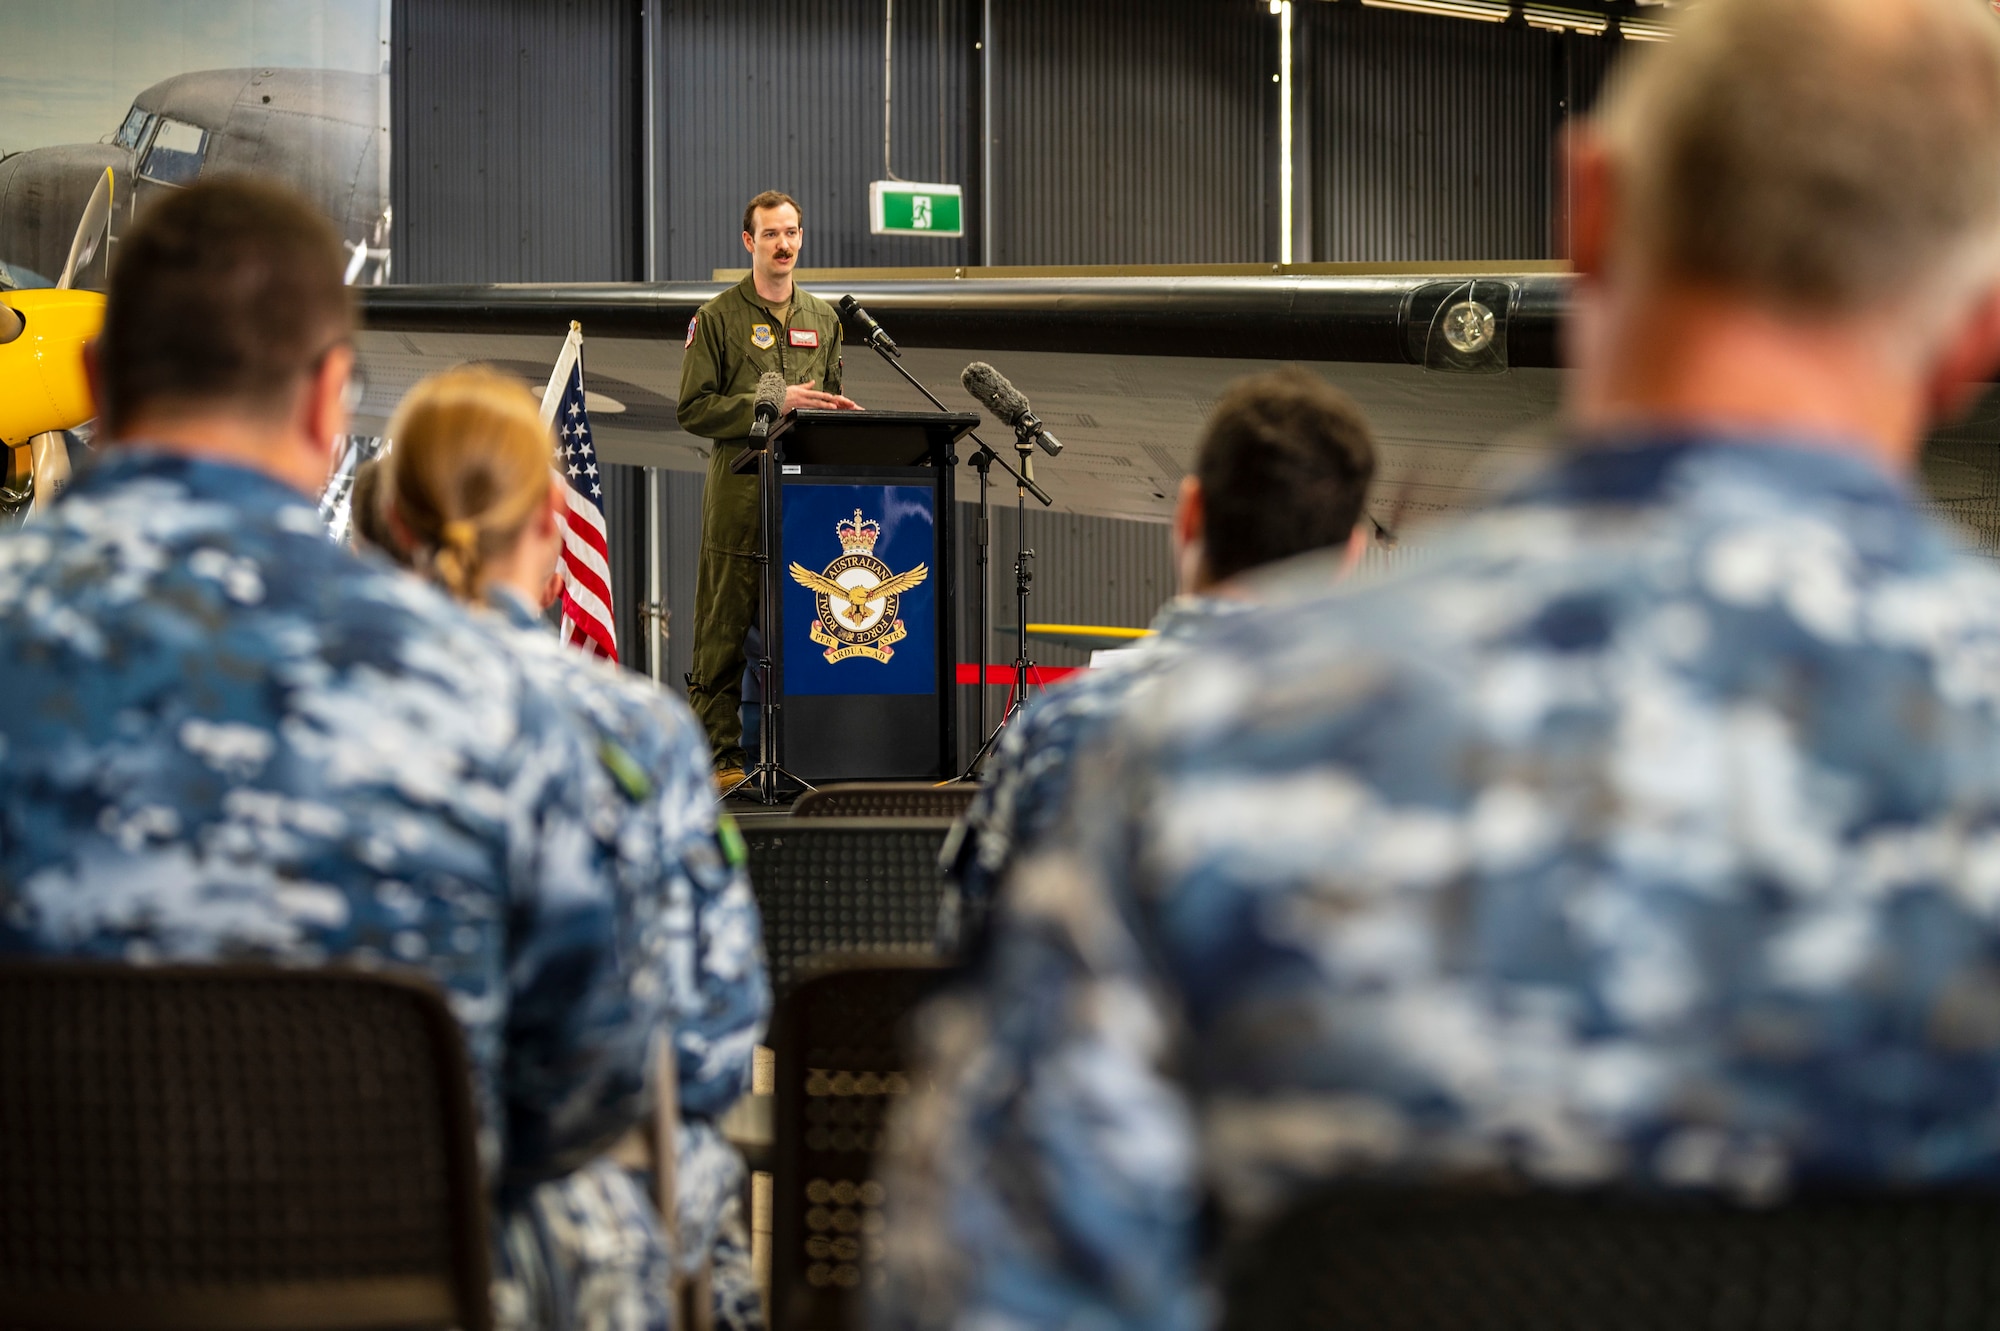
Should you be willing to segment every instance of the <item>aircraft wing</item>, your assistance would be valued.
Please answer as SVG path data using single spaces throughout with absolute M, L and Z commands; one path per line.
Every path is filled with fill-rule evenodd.
M 1067 447 L 1057 459 L 1035 455 L 1035 477 L 1066 512 L 1166 521 L 1207 415 L 1232 379 L 1287 363 L 1306 364 L 1351 394 L 1366 411 L 1383 445 L 1373 516 L 1386 525 L 1470 507 L 1545 446 L 1559 399 L 1556 328 L 1571 279 L 1543 267 L 1521 272 L 1157 273 L 1139 276 L 888 277 L 862 272 L 801 272 L 801 285 L 830 301 L 852 293 L 902 346 L 903 364 L 954 410 L 968 409 L 958 374 L 970 360 L 989 360 L 1030 398 L 1038 417 Z M 696 308 L 729 284 L 710 283 L 364 287 L 361 355 L 369 383 L 356 431 L 380 432 L 400 395 L 421 376 L 469 361 L 487 362 L 541 389 L 572 318 L 583 324 L 585 376 L 597 449 L 608 461 L 694 471 L 705 468 L 707 441 L 680 431 L 674 418 L 685 329 Z M 929 405 L 849 329 L 844 390 L 866 406 L 924 409 Z M 1013 461 L 1011 431 L 989 423 L 981 437 Z M 972 495 L 977 475 L 962 465 L 959 494 Z M 996 473 L 996 502 L 1012 502 L 1005 476 Z

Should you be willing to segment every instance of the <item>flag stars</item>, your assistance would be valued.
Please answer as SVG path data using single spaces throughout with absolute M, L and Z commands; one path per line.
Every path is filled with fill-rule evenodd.
M 554 465 L 570 497 L 566 520 L 570 530 L 592 532 L 597 543 L 606 536 L 602 507 L 604 484 L 592 439 L 581 359 L 572 366 L 555 416 Z M 611 595 L 599 574 L 580 561 L 576 542 L 566 540 L 559 560 L 565 586 L 559 642 L 616 662 L 617 646 L 610 623 Z

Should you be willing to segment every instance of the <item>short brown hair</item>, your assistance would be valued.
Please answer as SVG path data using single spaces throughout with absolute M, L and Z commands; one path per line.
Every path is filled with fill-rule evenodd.
M 1636 260 L 1669 277 L 1711 284 L 1802 315 L 1853 315 L 1902 299 L 1955 320 L 1954 293 L 1969 297 L 2000 263 L 2000 23 L 1987 5 L 1961 0 L 1706 0 L 1679 19 L 1675 40 L 1646 50 L 1630 71 L 1615 77 L 1598 118 L 1620 180 L 1624 239 Z
M 1229 387 L 1209 420 L 1197 454 L 1196 471 L 1203 497 L 1203 550 L 1209 575 L 1218 581 L 1289 557 L 1346 542 L 1361 515 L 1375 467 L 1375 449 L 1368 423 L 1351 398 L 1298 366 L 1288 368 L 1239 380 Z
M 384 457 L 377 503 L 396 542 L 387 552 L 409 567 L 426 572 L 460 600 L 476 601 L 485 590 L 487 562 L 513 546 L 554 484 L 555 440 L 530 389 L 490 369 L 471 365 L 421 380 L 402 400 L 390 424 L 391 451 Z
M 231 175 L 170 192 L 144 211 L 118 244 L 99 352 L 105 426 L 114 436 L 144 409 L 160 403 L 217 408 L 248 416 L 271 417 L 284 411 L 302 378 L 332 346 L 352 336 L 355 315 L 351 294 L 343 283 L 343 253 L 330 222 L 301 198 L 276 184 Z
M 803 211 L 797 201 L 787 194 L 774 190 L 767 190 L 753 197 L 746 206 L 743 219 L 743 233 L 754 234 L 754 214 L 759 210 L 788 205 L 793 208 L 802 228 L 803 225 Z

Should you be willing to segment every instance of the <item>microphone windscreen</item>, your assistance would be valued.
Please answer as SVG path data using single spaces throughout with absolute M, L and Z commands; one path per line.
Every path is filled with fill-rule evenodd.
M 987 362 L 973 362 L 966 367 L 961 376 L 962 387 L 1002 423 L 1012 426 L 1030 411 L 1028 400 L 1010 382 Z
M 767 410 L 773 417 L 782 413 L 786 387 L 783 375 L 776 371 L 769 371 L 760 376 L 753 401 L 753 411 L 762 415 Z

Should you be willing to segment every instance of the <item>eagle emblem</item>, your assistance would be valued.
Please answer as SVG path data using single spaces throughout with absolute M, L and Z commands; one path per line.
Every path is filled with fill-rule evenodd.
M 793 561 L 788 570 L 794 581 L 815 593 L 817 616 L 808 633 L 812 641 L 826 648 L 825 658 L 830 664 L 859 656 L 885 663 L 893 657 L 893 644 L 908 636 L 903 622 L 897 615 L 900 595 L 922 584 L 929 574 L 924 564 L 902 574 L 894 573 L 872 553 L 881 533 L 881 523 L 864 517 L 858 508 L 852 518 L 835 525 L 844 553 L 818 574 Z

